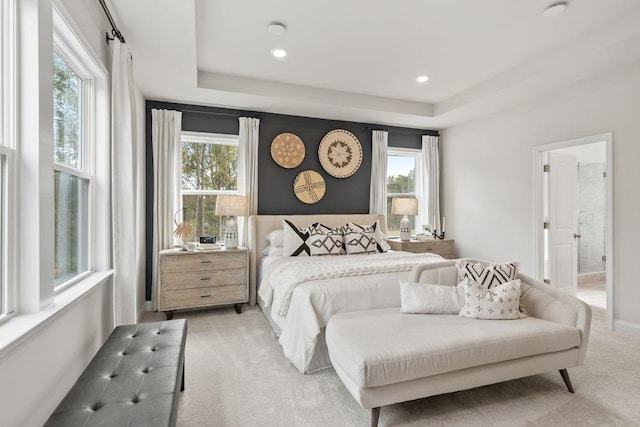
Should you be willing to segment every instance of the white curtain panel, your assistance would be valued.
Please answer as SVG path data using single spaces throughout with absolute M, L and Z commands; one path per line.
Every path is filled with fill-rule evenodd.
M 145 283 L 141 280 L 144 263 L 142 257 L 144 241 L 139 227 L 144 224 L 144 212 L 138 199 L 144 197 L 144 189 L 140 186 L 141 176 L 144 172 L 144 159 L 137 154 L 139 142 L 136 133 L 136 112 L 133 76 L 133 60 L 129 49 L 116 38 L 113 42 L 112 69 L 112 144 L 111 148 L 112 190 L 112 255 L 114 272 L 115 318 L 117 325 L 137 323 L 137 308 L 143 302 L 138 300 L 139 290 Z
M 259 126 L 260 120 L 256 118 L 240 117 L 239 122 L 238 173 L 238 188 L 239 194 L 247 196 L 248 200 L 248 215 L 253 215 L 257 214 L 257 208 L 258 196 L 257 192 L 258 184 L 258 158 Z M 240 245 L 246 247 L 248 243 L 248 238 L 246 230 L 248 229 L 248 216 L 243 218 L 239 218 L 238 224 L 240 237 Z
M 372 133 L 372 163 L 371 172 L 370 195 L 370 213 L 375 214 L 387 214 L 386 186 L 387 172 L 388 131 L 373 130 Z
M 439 183 L 440 172 L 438 138 L 437 136 L 422 135 L 422 156 L 424 160 L 424 172 L 422 182 L 419 198 L 427 201 L 426 218 L 421 220 L 421 224 L 429 224 L 440 233 L 441 229 L 440 202 L 440 187 Z
M 157 300 L 159 251 L 168 248 L 177 243 L 173 235 L 174 228 L 173 219 L 174 213 L 183 207 L 180 195 L 181 171 L 181 125 L 182 113 L 178 111 L 152 109 L 152 139 L 154 183 L 153 229 L 152 278 L 152 301 L 154 310 L 157 310 Z

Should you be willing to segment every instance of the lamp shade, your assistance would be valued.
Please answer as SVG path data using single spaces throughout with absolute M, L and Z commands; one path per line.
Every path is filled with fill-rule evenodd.
M 397 215 L 418 215 L 418 200 L 415 198 L 392 198 L 392 214 Z
M 248 212 L 248 200 L 246 196 L 228 195 L 218 195 L 216 201 L 215 216 L 246 216 Z

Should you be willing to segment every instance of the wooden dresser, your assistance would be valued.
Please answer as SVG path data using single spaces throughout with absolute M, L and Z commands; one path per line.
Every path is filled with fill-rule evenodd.
M 235 304 L 236 312 L 240 314 L 242 303 L 248 302 L 249 294 L 248 267 L 249 263 L 248 257 L 249 253 L 246 248 L 200 252 L 194 252 L 171 250 L 160 251 L 159 283 L 158 292 L 158 309 L 166 313 L 167 319 L 171 319 L 175 310 Z
M 438 254 L 447 259 L 454 259 L 454 239 L 432 239 L 424 241 L 413 240 L 407 241 L 401 241 L 398 239 L 388 239 L 389 244 L 393 250 L 417 253 L 422 253 L 429 252 Z

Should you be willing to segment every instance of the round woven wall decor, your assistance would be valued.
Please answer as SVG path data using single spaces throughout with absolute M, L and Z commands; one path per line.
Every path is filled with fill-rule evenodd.
M 298 174 L 294 181 L 294 192 L 297 198 L 304 203 L 308 204 L 312 204 L 316 203 L 323 198 L 326 190 L 326 185 L 324 180 L 318 172 L 311 170 L 305 170 Z
M 336 178 L 345 178 L 354 174 L 360 167 L 362 160 L 362 147 L 357 137 L 350 132 L 342 129 L 337 129 L 329 132 L 324 136 L 320 143 L 318 153 L 320 163 L 327 173 Z
M 271 155 L 274 161 L 283 168 L 295 168 L 301 164 L 305 156 L 305 149 L 303 141 L 296 135 L 292 133 L 281 133 L 274 138 L 271 144 Z

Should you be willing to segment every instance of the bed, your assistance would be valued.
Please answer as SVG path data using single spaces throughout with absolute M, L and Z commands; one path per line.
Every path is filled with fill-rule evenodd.
M 381 232 L 386 232 L 386 220 L 384 215 L 366 214 L 333 215 L 256 215 L 249 218 L 249 231 L 251 302 L 258 303 L 279 339 L 284 354 L 300 372 L 309 373 L 331 366 L 324 340 L 324 329 L 330 317 L 337 313 L 400 306 L 399 280 L 408 278 L 409 272 L 413 266 L 430 262 L 450 262 L 435 254 L 414 254 L 392 251 L 367 255 L 355 255 L 299 257 L 265 256 L 263 252 L 269 243 L 264 237 L 274 230 L 283 229 L 282 220 L 286 219 L 299 227 L 307 227 L 317 222 L 329 227 L 338 227 L 350 222 L 362 225 L 373 225 L 377 220 Z

